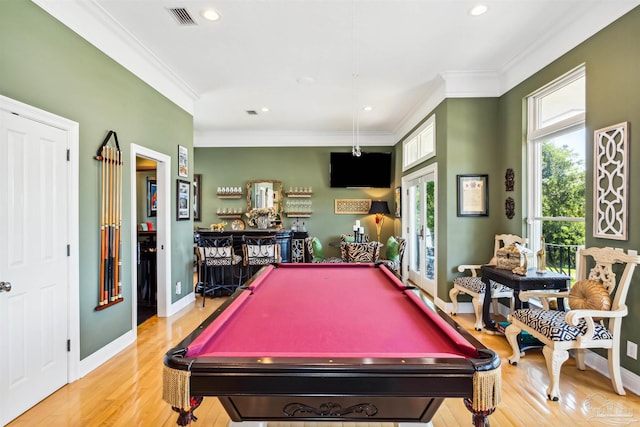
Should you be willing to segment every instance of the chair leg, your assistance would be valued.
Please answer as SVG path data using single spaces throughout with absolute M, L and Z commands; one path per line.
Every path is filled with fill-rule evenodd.
M 453 315 L 457 314 L 458 308 L 457 295 L 458 297 L 459 291 L 455 286 L 450 290 L 449 294 L 453 307 L 451 315 L 452 314 Z
M 623 386 L 621 377 L 620 366 L 620 359 L 619 346 L 613 346 L 615 347 L 608 350 L 608 358 L 609 370 L 612 382 L 613 387 L 616 393 L 620 395 L 625 395 L 626 393 Z
M 559 380 L 562 364 L 569 358 L 569 354 L 567 350 L 555 350 L 546 344 L 543 349 L 543 354 L 545 358 L 550 379 L 550 383 L 547 389 L 547 396 L 549 400 L 555 401 L 559 401 Z
M 482 314 L 483 308 L 483 304 L 482 302 L 484 298 L 484 294 L 480 294 L 472 297 L 472 302 L 474 310 L 476 320 L 474 326 L 475 330 L 480 331 L 482 330 L 483 312 Z
M 521 332 L 521 328 L 513 324 L 511 324 L 506 328 L 505 333 L 506 338 L 512 349 L 512 355 L 508 359 L 509 364 L 514 365 L 518 365 L 521 355 L 518 337 Z

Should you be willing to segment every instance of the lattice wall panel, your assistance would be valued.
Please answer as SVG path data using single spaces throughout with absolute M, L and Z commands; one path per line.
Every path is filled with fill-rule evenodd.
M 628 121 L 594 131 L 594 237 L 622 240 L 627 240 L 627 214 L 628 192 Z
M 335 199 L 334 210 L 334 214 L 367 214 L 370 208 L 371 204 L 371 199 Z

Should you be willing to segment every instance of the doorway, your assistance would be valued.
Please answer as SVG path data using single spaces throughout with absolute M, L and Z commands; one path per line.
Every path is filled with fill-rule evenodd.
M 136 186 L 138 194 L 136 211 L 137 215 L 134 221 L 137 225 L 137 262 L 135 267 L 137 271 L 137 286 L 136 290 L 137 300 L 137 326 L 157 314 L 157 261 L 156 257 L 157 245 L 156 235 L 157 231 L 157 188 L 156 175 L 157 163 L 153 160 L 137 156 L 135 160 L 136 164 Z
M 435 300 L 437 296 L 437 241 L 436 237 L 437 223 L 437 163 L 403 177 L 402 186 L 405 190 L 403 205 L 403 219 L 407 224 L 407 245 L 405 258 L 408 266 L 408 278 L 431 296 Z
M 170 265 L 171 249 L 169 244 L 171 227 L 170 214 L 170 177 L 171 157 L 136 144 L 131 144 L 130 152 L 131 156 L 131 173 L 131 250 L 132 258 L 131 281 L 133 290 L 137 290 L 139 286 L 138 279 L 138 224 L 143 221 L 138 220 L 138 200 L 144 199 L 146 202 L 146 184 L 142 187 L 137 184 L 137 167 L 138 159 L 146 162 L 155 163 L 155 178 L 157 198 L 155 216 L 155 279 L 157 288 L 156 295 L 157 317 L 167 317 L 173 314 L 171 309 L 170 276 Z M 138 310 L 138 292 L 132 291 L 132 304 L 134 312 L 132 318 L 132 330 L 137 330 Z M 138 194 L 143 190 L 145 194 Z

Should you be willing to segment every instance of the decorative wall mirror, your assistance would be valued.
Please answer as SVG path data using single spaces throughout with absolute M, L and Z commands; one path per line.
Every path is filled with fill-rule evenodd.
M 247 182 L 247 214 L 249 218 L 249 226 L 256 227 L 262 229 L 279 225 L 281 222 L 283 211 L 282 196 L 283 198 L 283 189 L 282 182 L 277 180 L 252 180 Z M 262 219 L 266 216 L 270 216 L 268 219 Z M 267 215 L 270 210 L 272 215 Z

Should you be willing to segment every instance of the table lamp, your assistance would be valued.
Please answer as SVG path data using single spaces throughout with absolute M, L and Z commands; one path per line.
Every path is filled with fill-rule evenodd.
M 380 242 L 380 236 L 381 230 L 384 220 L 384 214 L 390 214 L 390 210 L 386 201 L 372 201 L 368 214 L 375 214 L 375 218 L 377 233 L 377 241 Z

